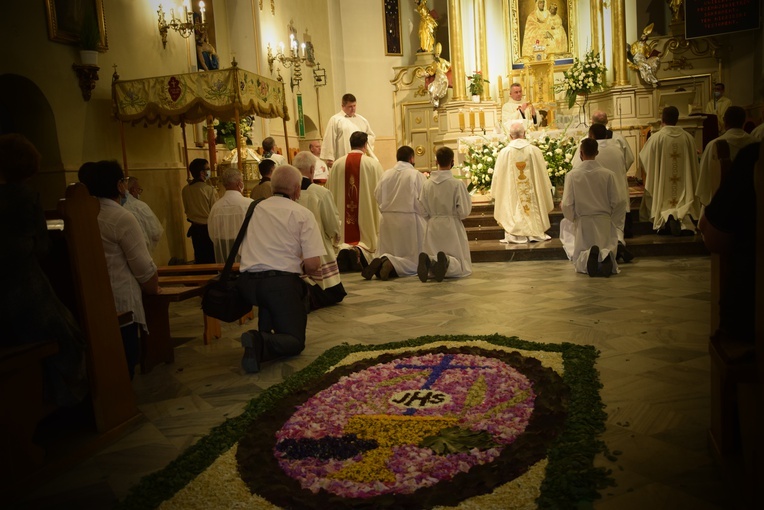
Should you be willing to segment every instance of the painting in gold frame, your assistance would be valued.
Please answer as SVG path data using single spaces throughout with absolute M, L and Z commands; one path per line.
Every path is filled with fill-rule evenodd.
M 533 48 L 537 39 L 545 48 L 545 53 L 551 58 L 557 61 L 571 58 L 576 55 L 576 2 L 572 0 L 504 0 L 509 12 L 508 16 L 511 52 L 513 64 L 520 64 L 524 58 L 532 58 L 534 53 Z M 543 9 L 540 8 L 543 1 Z
M 100 35 L 100 40 L 98 46 L 98 51 L 106 51 L 108 47 L 105 18 L 103 6 L 103 0 L 86 0 L 82 1 L 70 0 L 45 0 L 49 37 L 52 41 L 75 45 L 80 43 L 80 29 L 82 24 L 83 10 L 81 6 L 86 2 L 92 2 L 93 7 L 96 17 Z

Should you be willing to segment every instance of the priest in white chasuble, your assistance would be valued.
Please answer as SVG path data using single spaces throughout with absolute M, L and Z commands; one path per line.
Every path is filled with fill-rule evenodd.
M 550 228 L 549 212 L 554 208 L 552 192 L 552 185 L 547 172 L 547 166 L 540 149 L 525 139 L 525 129 L 522 122 L 517 121 L 510 126 L 509 134 L 512 141 L 498 153 L 491 185 L 491 194 L 494 199 L 494 218 L 505 229 L 505 239 L 501 242 L 523 243 L 551 239 L 545 232 Z
M 705 147 L 700 163 L 699 179 L 696 190 L 696 194 L 702 205 L 708 205 L 719 185 L 721 174 L 720 165 L 716 149 L 716 141 L 721 140 L 728 142 L 730 153 L 730 159 L 734 160 L 740 149 L 756 141 L 754 137 L 742 129 L 746 119 L 746 111 L 740 106 L 730 106 L 725 112 L 723 121 L 724 121 L 725 130 L 723 134 L 711 142 Z
M 693 235 L 695 231 L 693 220 L 697 221 L 700 216 L 700 204 L 695 195 L 698 179 L 698 165 L 696 147 L 693 137 L 682 128 L 677 126 L 679 112 L 676 107 L 670 106 L 663 109 L 660 130 L 650 136 L 639 154 L 639 162 L 645 174 L 645 188 L 640 214 L 646 220 L 653 221 L 653 229 L 660 234 Z
M 351 152 L 335 161 L 326 184 L 327 188 L 332 192 L 336 206 L 340 216 L 340 250 L 359 248 L 365 260 L 364 266 L 374 258 L 378 241 L 380 218 L 379 209 L 374 194 L 377 185 L 384 171 L 378 160 L 368 156 L 364 153 L 368 140 L 368 134 L 356 130 L 350 137 Z
M 537 113 L 534 106 L 523 97 L 523 92 L 522 85 L 518 83 L 513 83 L 510 87 L 510 97 L 502 107 L 502 122 L 504 133 L 508 134 L 510 129 L 511 124 L 517 121 L 521 121 L 527 131 L 531 125 L 537 124 Z

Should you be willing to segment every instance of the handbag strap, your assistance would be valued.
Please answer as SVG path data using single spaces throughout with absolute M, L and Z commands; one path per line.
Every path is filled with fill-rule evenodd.
M 240 246 L 246 233 L 247 228 L 255 208 L 261 201 L 265 200 L 265 198 L 260 198 L 254 201 L 249 206 L 244 219 L 242 225 L 232 246 L 223 269 L 220 276 L 220 281 L 225 282 L 228 280 Z

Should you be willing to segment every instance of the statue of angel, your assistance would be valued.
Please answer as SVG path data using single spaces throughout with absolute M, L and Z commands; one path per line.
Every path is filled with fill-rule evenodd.
M 438 25 L 437 21 L 435 19 L 431 14 L 431 12 L 427 6 L 427 0 L 415 0 L 416 6 L 416 11 L 420 15 L 419 36 L 420 44 L 422 52 L 433 52 L 435 40 L 434 36 L 434 32 Z
M 439 107 L 440 101 L 447 93 L 449 85 L 448 72 L 451 66 L 449 61 L 440 57 L 442 49 L 441 43 L 435 43 L 434 56 L 435 61 L 431 65 L 427 66 L 427 70 L 431 79 L 427 85 L 427 89 L 430 95 L 431 101 L 436 109 Z
M 630 69 L 638 70 L 642 79 L 654 87 L 658 87 L 658 81 L 656 74 L 660 65 L 661 53 L 655 49 L 658 41 L 648 41 L 648 36 L 652 32 L 654 24 L 650 23 L 643 31 L 639 40 L 631 44 L 627 51 Z

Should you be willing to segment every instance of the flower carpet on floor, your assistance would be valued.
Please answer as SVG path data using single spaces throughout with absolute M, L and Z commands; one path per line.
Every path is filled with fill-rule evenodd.
M 598 497 L 598 490 L 611 483 L 607 472 L 593 465 L 594 457 L 606 447 L 597 437 L 604 429 L 605 415 L 599 393 L 598 373 L 594 367 L 597 353 L 593 347 L 568 344 L 543 344 L 496 335 L 429 337 L 382 345 L 344 345 L 331 348 L 306 368 L 251 401 L 244 413 L 216 428 L 163 470 L 145 478 L 121 504 L 122 508 L 186 509 L 191 508 L 428 508 L 579 508 Z

